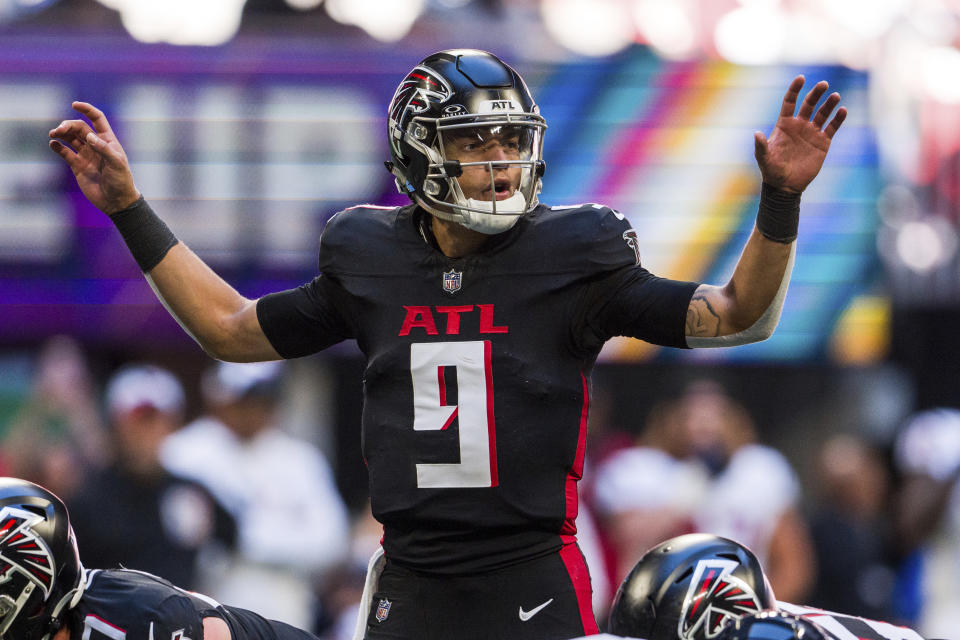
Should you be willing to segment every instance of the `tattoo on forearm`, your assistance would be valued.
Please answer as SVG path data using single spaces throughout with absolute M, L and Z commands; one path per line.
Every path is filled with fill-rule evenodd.
M 696 293 L 689 304 L 686 317 L 686 336 L 713 337 L 719 336 L 720 326 L 720 318 L 708 299 L 705 293 Z

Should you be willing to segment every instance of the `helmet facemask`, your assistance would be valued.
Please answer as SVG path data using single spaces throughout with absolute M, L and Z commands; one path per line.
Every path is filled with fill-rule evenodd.
M 484 233 L 498 233 L 509 229 L 520 217 L 537 206 L 543 170 L 542 151 L 544 122 L 536 114 L 508 115 L 503 116 L 483 117 L 472 116 L 447 118 L 433 124 L 435 134 L 431 144 L 423 144 L 421 150 L 429 160 L 421 194 L 417 192 L 415 199 L 422 207 L 436 216 Z M 425 118 L 415 118 L 411 127 L 414 131 L 429 131 L 430 123 L 422 122 Z

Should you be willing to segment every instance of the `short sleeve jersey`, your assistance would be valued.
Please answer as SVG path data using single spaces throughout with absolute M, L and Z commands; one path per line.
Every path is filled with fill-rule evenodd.
M 203 640 L 203 619 L 210 617 L 221 618 L 228 626 L 233 640 L 318 640 L 312 634 L 283 623 L 268 620 L 251 611 L 222 605 L 203 595 L 186 591 L 159 577 L 145 572 L 123 569 L 87 570 L 87 585 L 81 600 L 68 614 L 70 637 L 79 640 Z
M 93 640 L 200 640 L 203 636 L 203 611 L 215 608 L 210 601 L 205 601 L 175 587 L 169 582 L 151 574 L 137 571 L 117 569 L 113 570 L 92 570 L 87 573 L 88 584 L 79 604 L 71 610 L 70 621 L 71 638 Z
M 619 213 L 596 204 L 554 210 L 542 205 L 519 220 L 510 231 L 492 237 L 479 253 L 456 259 L 447 257 L 425 239 L 415 206 L 392 209 L 356 207 L 333 216 L 321 237 L 320 276 L 302 288 L 261 298 L 257 309 L 261 327 L 282 357 L 305 356 L 346 338 L 355 338 L 366 358 L 362 438 L 374 516 L 384 525 L 384 550 L 391 560 L 419 570 L 448 573 L 490 570 L 555 550 L 575 532 L 576 484 L 582 471 L 591 368 L 603 343 L 614 335 L 626 335 L 669 346 L 685 347 L 684 326 L 686 311 L 696 284 L 658 278 L 640 266 L 636 234 Z

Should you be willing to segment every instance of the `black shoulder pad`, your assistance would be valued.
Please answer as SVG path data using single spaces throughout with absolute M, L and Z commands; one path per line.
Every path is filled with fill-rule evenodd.
M 377 263 L 377 251 L 383 248 L 395 245 L 394 232 L 398 214 L 402 208 L 390 208 L 371 205 L 358 205 L 341 211 L 333 215 L 327 222 L 321 235 L 319 255 L 319 270 L 324 273 L 350 273 L 358 270 L 365 271 L 367 267 Z
M 597 204 L 582 204 L 569 207 L 541 207 L 531 219 L 531 231 L 533 235 L 543 237 L 543 253 L 553 256 L 552 261 L 563 270 L 576 270 L 587 273 L 605 272 L 626 266 L 640 264 L 637 234 L 623 215 L 612 208 Z

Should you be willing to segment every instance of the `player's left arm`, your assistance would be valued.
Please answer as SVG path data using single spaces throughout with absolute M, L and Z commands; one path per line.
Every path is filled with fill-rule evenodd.
M 317 636 L 307 631 L 279 621 L 267 619 L 252 611 L 230 607 L 221 607 L 216 614 L 203 616 L 203 640 L 318 640 Z M 225 618 L 220 616 L 227 616 L 230 621 Z
M 792 81 L 785 95 L 777 122 L 769 138 L 761 132 L 755 132 L 755 154 L 764 181 L 757 223 L 746 245 L 729 282 L 724 286 L 700 285 L 695 291 L 687 311 L 686 328 L 687 344 L 691 347 L 729 346 L 759 341 L 770 337 L 778 321 L 790 276 L 795 249 L 800 195 L 820 171 L 834 135 L 846 117 L 847 110 L 842 106 L 830 117 L 841 98 L 836 92 L 829 95 L 818 110 L 816 105 L 829 87 L 826 81 L 819 82 L 807 93 L 798 111 L 794 114 L 805 77 L 799 76 Z

